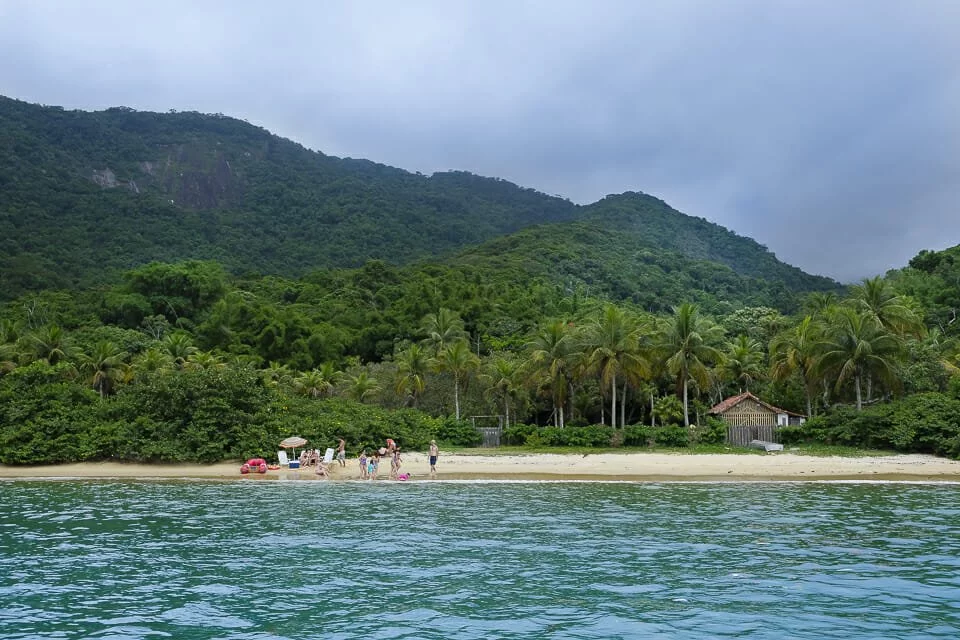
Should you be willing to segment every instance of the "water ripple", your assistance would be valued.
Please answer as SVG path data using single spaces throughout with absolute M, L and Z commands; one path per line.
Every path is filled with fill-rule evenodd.
M 728 638 L 960 638 L 960 487 L 936 485 L 828 484 L 434 483 L 257 483 L 89 481 L 0 482 L 0 578 L 0 633 L 6 638 L 227 638 L 241 640 L 317 637 L 344 638 Z

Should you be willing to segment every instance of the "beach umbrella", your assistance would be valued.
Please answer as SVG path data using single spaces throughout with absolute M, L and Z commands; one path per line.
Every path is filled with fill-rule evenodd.
M 294 436 L 283 439 L 280 443 L 280 447 L 285 448 L 293 448 L 293 458 L 296 458 L 296 453 L 295 449 L 298 447 L 302 447 L 306 445 L 308 441 L 301 437 L 297 436 Z

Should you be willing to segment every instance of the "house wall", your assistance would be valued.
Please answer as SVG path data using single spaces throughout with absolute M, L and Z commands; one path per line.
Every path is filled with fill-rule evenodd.
M 721 418 L 730 426 L 776 426 L 777 422 L 776 413 L 748 398 L 736 404 L 721 415 Z

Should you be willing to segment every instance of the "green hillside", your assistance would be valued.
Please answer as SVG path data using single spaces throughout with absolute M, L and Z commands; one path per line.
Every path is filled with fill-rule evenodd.
M 783 307 L 791 304 L 780 293 L 835 288 L 836 283 L 784 264 L 762 246 L 703 219 L 683 215 L 653 197 L 628 192 L 584 207 L 500 180 L 457 171 L 424 176 L 363 160 L 341 159 L 315 152 L 242 121 L 218 114 L 137 112 L 123 107 L 97 112 L 70 111 L 0 97 L 0 300 L 47 288 L 80 288 L 117 281 L 121 272 L 152 261 L 215 260 L 232 272 L 300 276 L 320 268 L 351 268 L 375 258 L 397 266 L 452 255 L 487 241 L 502 241 L 476 250 L 476 255 L 492 256 L 514 242 L 529 254 L 517 260 L 551 279 L 577 279 L 604 294 L 658 308 L 681 299 L 686 289 L 704 290 L 706 297 L 738 302 L 750 298 Z M 591 255 L 589 264 L 569 260 L 561 270 L 543 268 L 562 260 L 550 254 L 562 251 Z M 506 235 L 538 225 L 541 230 L 509 240 Z M 588 234 L 581 225 L 564 231 L 563 223 L 591 224 Z M 569 245 L 571 232 L 583 243 Z

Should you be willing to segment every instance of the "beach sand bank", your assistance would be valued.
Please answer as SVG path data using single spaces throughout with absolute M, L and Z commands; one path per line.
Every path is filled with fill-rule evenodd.
M 845 480 L 960 481 L 960 461 L 915 454 L 877 457 L 821 457 L 782 453 L 762 455 L 731 454 L 610 453 L 594 454 L 441 454 L 435 479 L 535 479 L 680 481 Z M 264 475 L 256 474 L 241 477 L 239 463 L 220 463 L 208 465 L 163 465 L 102 462 L 40 466 L 0 466 L 0 478 L 126 478 L 291 479 L 308 480 L 319 479 L 312 468 L 271 471 Z M 430 478 L 426 454 L 406 453 L 402 470 L 414 480 Z M 331 464 L 332 480 L 356 479 L 360 477 L 357 461 L 349 458 L 346 467 Z M 383 460 L 378 479 L 389 480 L 389 461 Z

